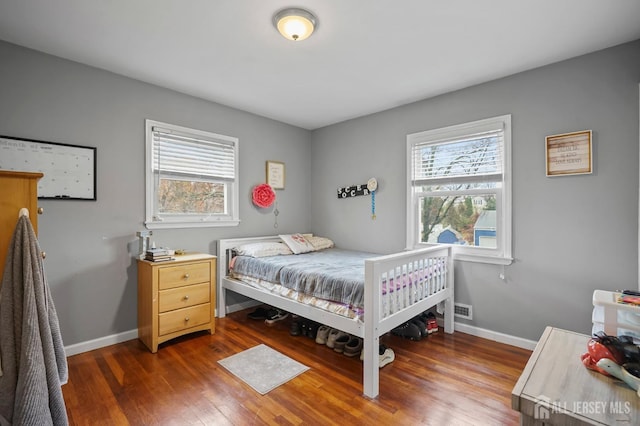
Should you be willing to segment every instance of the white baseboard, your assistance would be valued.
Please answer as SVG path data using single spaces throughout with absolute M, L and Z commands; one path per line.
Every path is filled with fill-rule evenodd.
M 484 329 L 469 325 L 455 322 L 454 329 L 461 332 L 494 341 L 530 350 L 535 348 L 537 342 L 489 330 Z M 112 345 L 134 339 L 138 338 L 138 330 L 132 330 L 76 344 L 65 346 L 66 355 L 70 356 Z M 231 313 L 262 304 L 253 300 L 244 301 L 227 307 L 228 312 Z M 441 319 L 439 319 L 439 322 L 442 327 Z
M 138 338 L 138 329 L 132 330 L 83 342 L 76 344 L 65 346 L 65 351 L 67 356 L 70 356 L 104 347 Z
M 70 356 L 93 350 L 134 339 L 138 339 L 138 333 L 137 329 L 132 330 L 83 342 L 67 346 L 65 346 L 65 352 L 67 356 Z M 232 305 L 228 307 L 228 312 L 230 313 L 256 306 L 262 304 L 253 300 L 248 300 L 248 301 Z
M 227 313 L 231 313 L 235 312 L 256 306 L 262 305 L 262 303 L 254 300 L 252 299 L 247 300 L 247 301 L 227 306 Z
M 534 349 L 538 341 L 534 341 L 510 335 L 465 324 L 458 322 L 454 322 L 454 329 L 458 331 L 479 337 L 498 342 L 530 350 Z

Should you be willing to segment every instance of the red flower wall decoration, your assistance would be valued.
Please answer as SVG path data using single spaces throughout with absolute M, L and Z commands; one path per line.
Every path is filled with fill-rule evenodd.
M 257 206 L 262 208 L 266 208 L 271 206 L 275 200 L 275 193 L 271 186 L 267 184 L 260 184 L 253 187 L 252 197 L 253 203 Z

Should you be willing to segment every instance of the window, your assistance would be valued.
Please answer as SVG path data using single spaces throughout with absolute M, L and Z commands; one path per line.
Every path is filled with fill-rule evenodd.
M 407 135 L 407 167 L 408 173 L 407 196 L 407 247 L 412 248 L 430 244 L 450 244 L 454 246 L 456 259 L 503 264 L 511 264 L 511 188 L 510 175 L 511 115 L 497 117 L 454 126 Z
M 167 228 L 221 226 L 234 226 L 239 224 L 238 205 L 238 139 L 231 137 L 182 127 L 150 120 L 146 120 L 146 225 L 148 229 Z

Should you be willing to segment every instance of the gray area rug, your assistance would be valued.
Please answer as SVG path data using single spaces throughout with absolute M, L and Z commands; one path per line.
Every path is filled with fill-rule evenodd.
M 261 344 L 244 351 L 218 361 L 221 365 L 250 386 L 262 395 L 283 384 L 309 369 L 310 368 L 286 356 L 263 344 Z

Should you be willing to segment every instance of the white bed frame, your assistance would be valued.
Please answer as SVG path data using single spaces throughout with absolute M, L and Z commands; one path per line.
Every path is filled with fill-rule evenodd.
M 444 332 L 453 334 L 454 324 L 454 274 L 453 261 L 450 247 L 434 247 L 381 256 L 365 260 L 365 273 L 364 322 L 352 319 L 292 300 L 228 277 L 228 250 L 243 244 L 260 242 L 281 241 L 277 236 L 264 237 L 218 240 L 218 295 L 217 312 L 219 317 L 223 317 L 227 314 L 226 291 L 230 290 L 255 300 L 362 338 L 364 342 L 363 392 L 366 397 L 375 398 L 379 393 L 379 372 L 378 359 L 379 337 L 439 303 L 444 301 Z M 409 286 L 387 295 L 382 294 L 381 286 L 384 278 L 394 274 L 394 280 L 402 280 L 407 283 L 407 273 L 415 279 L 429 274 L 430 278 L 423 280 L 424 284 L 415 291 L 409 291 Z M 432 273 L 435 258 L 446 265 L 438 274 Z

